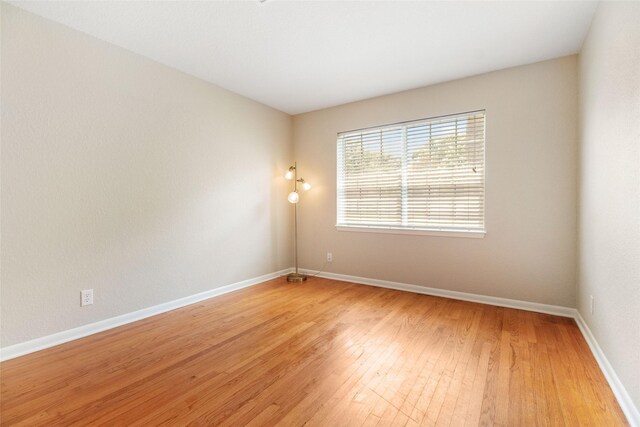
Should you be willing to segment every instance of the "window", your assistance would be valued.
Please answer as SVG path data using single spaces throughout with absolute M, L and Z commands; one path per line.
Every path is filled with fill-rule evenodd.
M 398 232 L 461 232 L 481 237 L 484 233 L 484 183 L 485 111 L 472 112 L 340 133 L 337 142 L 337 228 L 345 230 L 372 230 Z

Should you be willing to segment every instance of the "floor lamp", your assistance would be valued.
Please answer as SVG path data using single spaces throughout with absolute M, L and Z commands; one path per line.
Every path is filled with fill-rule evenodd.
M 287 275 L 287 282 L 302 282 L 307 280 L 307 276 L 298 272 L 298 250 L 297 239 L 297 203 L 299 202 L 298 183 L 299 183 L 304 191 L 310 190 L 311 185 L 302 178 L 298 178 L 297 173 L 297 163 L 294 162 L 294 165 L 289 167 L 288 171 L 286 172 L 285 177 L 288 180 L 293 180 L 294 187 L 292 192 L 288 196 L 288 201 L 294 205 L 294 257 L 295 271 Z

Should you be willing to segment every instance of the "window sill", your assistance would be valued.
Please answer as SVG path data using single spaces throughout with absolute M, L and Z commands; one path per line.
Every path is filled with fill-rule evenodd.
M 423 229 L 401 228 L 388 227 L 370 226 L 350 226 L 336 225 L 336 230 L 340 231 L 357 232 L 363 232 L 389 234 L 422 235 L 444 237 L 480 238 L 485 238 L 486 231 L 449 230 L 431 230 Z

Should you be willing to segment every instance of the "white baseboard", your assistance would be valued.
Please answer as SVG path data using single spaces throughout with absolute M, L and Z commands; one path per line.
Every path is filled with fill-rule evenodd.
M 319 272 L 302 268 L 301 273 L 330 279 L 417 293 L 492 305 L 543 313 L 573 318 L 577 324 L 598 363 L 631 427 L 640 427 L 640 415 L 624 386 L 618 377 L 578 310 L 574 308 L 536 303 L 447 290 L 389 281 L 325 272 Z
M 0 361 L 4 361 L 71 341 L 152 316 L 176 309 L 214 297 L 248 287 L 279 277 L 290 272 L 290 268 L 224 286 L 164 303 L 136 311 L 56 333 L 6 347 L 0 349 Z
M 303 269 L 300 271 L 306 274 L 331 279 L 404 291 L 473 302 L 491 305 L 537 312 L 566 317 L 575 317 L 576 309 L 574 308 L 552 305 L 524 301 L 469 293 L 428 287 L 410 284 L 347 275 L 334 273 L 324 272 L 319 273 L 315 271 Z
M 612 367 L 588 326 L 579 312 L 577 310 L 575 318 L 577 324 L 610 386 L 617 400 L 629 423 L 633 427 L 640 427 L 640 413 L 638 409 L 634 404 L 625 388 Z

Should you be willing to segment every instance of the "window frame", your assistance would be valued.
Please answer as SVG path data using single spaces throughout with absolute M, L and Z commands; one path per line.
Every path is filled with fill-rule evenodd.
M 487 164 L 486 160 L 487 144 L 487 131 L 486 127 L 487 117 L 486 108 L 468 111 L 399 122 L 338 132 L 336 136 L 336 216 L 335 227 L 337 231 L 346 232 L 363 232 L 385 234 L 434 236 L 445 237 L 482 238 L 487 234 L 486 213 L 486 196 Z M 388 225 L 346 224 L 338 223 L 340 204 L 340 193 L 339 189 L 341 168 L 339 164 L 340 153 L 339 152 L 340 146 L 339 142 L 340 136 L 354 132 L 373 130 L 382 130 L 399 126 L 403 127 L 408 125 L 415 124 L 464 115 L 471 115 L 475 113 L 483 113 L 484 117 L 483 129 L 484 133 L 482 156 L 483 171 L 482 188 L 483 193 L 482 206 L 482 229 L 467 229 L 463 228 L 418 226 L 413 225 L 403 226 Z M 401 159 L 403 163 L 407 160 Z M 407 201 L 403 199 L 403 204 Z

